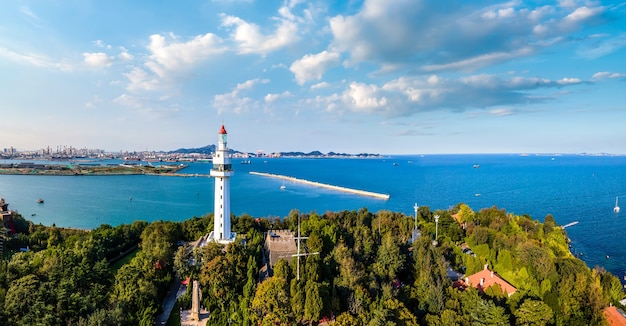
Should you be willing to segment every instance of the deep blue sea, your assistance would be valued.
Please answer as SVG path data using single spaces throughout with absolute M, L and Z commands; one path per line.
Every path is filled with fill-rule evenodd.
M 581 257 L 590 266 L 600 265 L 622 278 L 626 272 L 626 246 L 623 241 L 626 230 L 626 156 L 540 155 L 430 155 L 396 156 L 372 159 L 311 159 L 305 158 L 251 159 L 251 164 L 239 164 L 240 160 L 233 159 L 235 174 L 231 181 L 231 211 L 237 215 L 246 213 L 256 217 L 285 217 L 293 208 L 305 213 L 361 209 L 366 206 L 370 211 L 389 210 L 413 215 L 413 205 L 428 206 L 433 210 L 446 209 L 460 202 L 466 203 L 475 210 L 495 206 L 518 215 L 527 214 L 542 221 L 547 214 L 552 214 L 557 222 L 562 225 L 575 221 L 580 223 L 567 229 L 575 253 L 584 253 Z M 15 210 L 36 223 L 66 227 L 95 228 L 102 224 L 117 225 L 135 220 L 168 220 L 179 221 L 213 212 L 213 180 L 207 177 L 127 176 L 44 176 L 0 175 L 0 194 L 9 204 L 9 209 Z M 351 188 L 390 194 L 388 201 L 294 183 L 285 183 L 286 190 L 279 189 L 284 181 L 249 174 L 250 171 L 278 174 Z M 208 174 L 212 165 L 208 163 L 191 163 L 180 174 Z M 620 196 L 623 208 L 620 214 L 613 213 L 616 196 Z M 38 197 L 46 202 L 38 205 Z

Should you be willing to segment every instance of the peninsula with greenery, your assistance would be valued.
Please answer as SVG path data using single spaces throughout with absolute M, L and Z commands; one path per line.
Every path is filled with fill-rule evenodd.
M 125 164 L 113 165 L 88 165 L 44 164 L 37 164 L 30 162 L 0 164 L 0 174 L 33 175 L 70 175 L 74 176 L 85 175 L 137 175 L 141 174 L 150 175 L 171 175 L 187 166 L 183 164 L 157 165 Z
M 194 217 L 181 222 L 160 221 L 151 223 L 139 221 L 114 227 L 106 225 L 87 231 L 37 225 L 13 212 L 11 221 L 15 233 L 2 235 L 4 253 L 0 270 L 0 325 L 153 325 L 163 311 L 162 302 L 169 289 L 187 279 L 199 281 L 203 306 L 209 311 L 208 325 L 396 325 L 602 325 L 608 322 L 604 313 L 607 307 L 622 308 L 623 288 L 618 278 L 598 266 L 592 269 L 569 252 L 567 235 L 549 214 L 542 222 L 529 216 L 512 214 L 496 207 L 474 211 L 464 203 L 450 209 L 433 211 L 421 206 L 415 216 L 387 211 L 371 212 L 367 210 L 315 213 L 292 212 L 284 218 L 255 218 L 248 215 L 232 216 L 232 230 L 238 234 L 237 240 L 225 246 L 214 242 L 199 246 L 197 241 L 213 229 L 213 215 Z M 302 255 L 299 260 L 291 255 L 272 252 L 272 239 L 299 231 L 305 240 L 289 239 L 284 243 L 301 241 Z M 179 312 L 191 308 L 191 292 L 190 288 L 177 301 L 167 325 L 181 325 Z

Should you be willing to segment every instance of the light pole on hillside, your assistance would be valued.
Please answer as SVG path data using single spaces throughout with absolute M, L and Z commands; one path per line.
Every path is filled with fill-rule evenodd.
M 433 245 L 435 245 L 435 246 L 439 243 L 437 242 L 438 234 L 438 225 L 439 215 L 434 215 L 434 217 L 436 225 L 436 229 L 435 240 L 433 240 Z

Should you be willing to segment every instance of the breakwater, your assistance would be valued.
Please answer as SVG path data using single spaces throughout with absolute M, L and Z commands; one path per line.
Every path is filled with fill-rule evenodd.
M 267 177 L 275 178 L 308 185 L 329 189 L 343 192 L 372 197 L 380 199 L 388 200 L 390 197 L 390 195 L 350 188 L 338 186 L 312 181 L 297 178 L 288 176 L 266 173 L 250 171 L 249 174 Z

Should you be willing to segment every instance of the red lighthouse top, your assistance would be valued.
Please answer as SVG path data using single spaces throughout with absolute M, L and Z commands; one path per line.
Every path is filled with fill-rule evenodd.
M 226 130 L 223 124 L 222 124 L 221 128 L 219 132 L 220 136 L 222 134 L 227 134 Z

